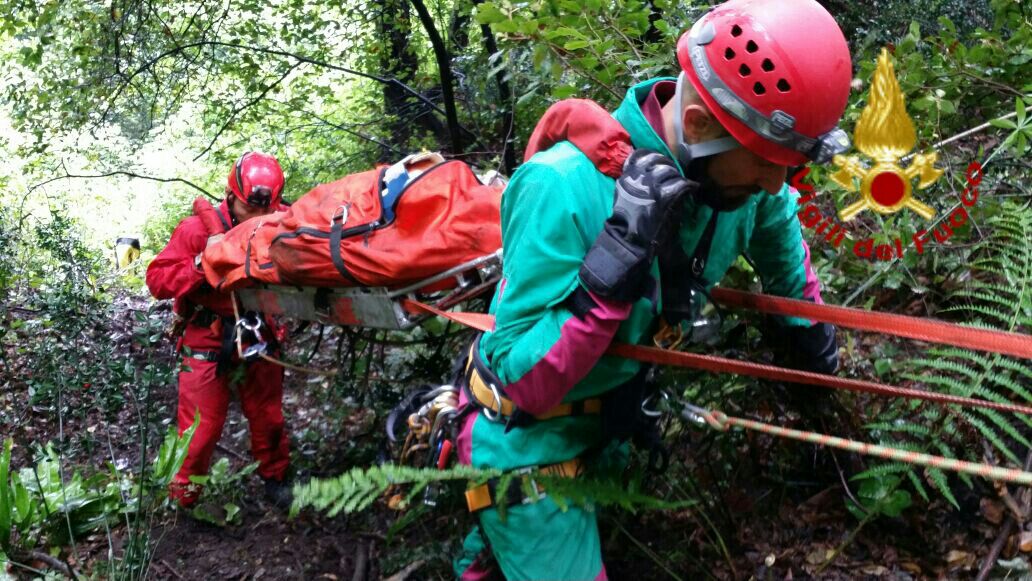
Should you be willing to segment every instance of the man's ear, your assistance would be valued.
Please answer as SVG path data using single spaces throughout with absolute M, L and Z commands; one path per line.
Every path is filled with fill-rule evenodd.
M 690 143 L 699 142 L 713 133 L 715 127 L 716 121 L 704 106 L 697 104 L 690 104 L 683 108 L 682 113 L 683 130 L 685 139 Z

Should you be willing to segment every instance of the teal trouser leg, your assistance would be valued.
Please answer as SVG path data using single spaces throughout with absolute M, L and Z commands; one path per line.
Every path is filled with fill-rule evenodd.
M 496 568 L 493 560 L 480 528 L 475 526 L 465 539 L 460 553 L 453 561 L 453 568 L 456 578 L 462 581 L 477 581 L 490 579 L 495 577 Z
M 490 543 L 493 554 L 506 578 L 512 580 L 590 581 L 605 578 L 596 515 L 593 509 L 570 506 L 564 512 L 551 498 L 545 497 L 537 502 L 509 507 L 503 518 L 495 508 L 480 512 L 480 523 Z

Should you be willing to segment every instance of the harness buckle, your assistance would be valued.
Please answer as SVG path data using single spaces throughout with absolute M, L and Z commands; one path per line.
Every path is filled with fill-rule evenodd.
M 336 208 L 331 216 L 329 223 L 331 228 L 336 221 L 340 220 L 342 226 L 347 222 L 349 214 L 350 206 L 349 204 L 342 204 Z
M 519 475 L 522 481 L 527 483 L 533 495 L 525 495 L 520 502 L 521 505 L 525 505 L 538 502 L 548 496 L 543 489 L 539 487 L 535 479 L 531 476 L 537 469 L 537 467 L 524 467 L 514 472 Z M 526 492 L 526 489 L 521 492 Z

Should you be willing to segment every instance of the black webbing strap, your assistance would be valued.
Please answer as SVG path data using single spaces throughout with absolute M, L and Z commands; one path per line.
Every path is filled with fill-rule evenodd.
M 692 312 L 693 308 L 692 300 L 693 292 L 705 291 L 707 284 L 703 274 L 708 259 L 720 213 L 714 210 L 707 223 L 692 255 L 688 256 L 676 236 L 672 236 L 669 242 L 660 250 L 659 260 L 662 283 L 662 296 L 664 313 L 678 313 L 684 316 Z M 672 325 L 677 321 L 668 320 Z
M 357 286 L 362 286 L 359 282 L 348 270 L 344 262 L 341 251 L 341 242 L 345 236 L 345 232 L 343 228 L 343 218 L 335 217 L 331 226 L 329 242 L 331 259 L 336 269 L 344 279 Z M 357 229 L 351 227 L 348 231 L 349 235 L 354 234 Z M 366 225 L 365 229 L 369 229 Z

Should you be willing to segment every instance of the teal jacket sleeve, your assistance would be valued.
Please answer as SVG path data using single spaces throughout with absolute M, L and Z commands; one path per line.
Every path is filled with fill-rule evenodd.
M 774 295 L 822 303 L 818 281 L 811 265 L 809 248 L 802 236 L 802 230 L 797 215 L 798 192 L 786 184 L 777 195 L 765 195 L 763 200 L 757 205 L 754 228 L 748 246 L 748 251 L 755 264 L 762 281 L 764 292 Z M 786 316 L 783 321 L 790 326 L 810 326 L 809 320 Z

